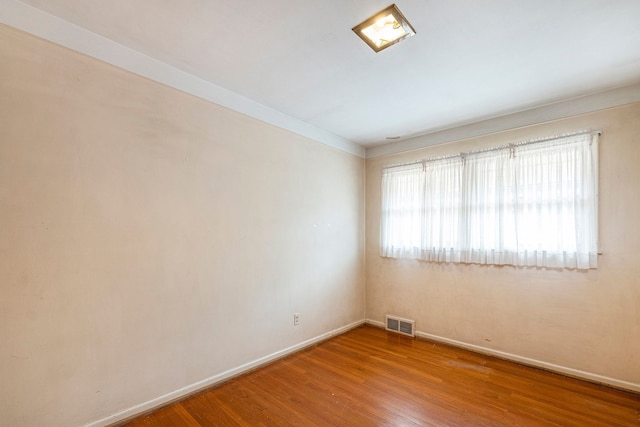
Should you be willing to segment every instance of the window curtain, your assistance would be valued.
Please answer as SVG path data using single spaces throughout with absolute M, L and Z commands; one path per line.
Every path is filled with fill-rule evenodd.
M 428 261 L 583 269 L 597 268 L 597 133 L 586 132 L 542 140 L 532 141 L 449 157 L 429 159 L 417 163 L 384 168 L 382 176 L 381 239 L 380 252 L 383 257 L 422 259 Z

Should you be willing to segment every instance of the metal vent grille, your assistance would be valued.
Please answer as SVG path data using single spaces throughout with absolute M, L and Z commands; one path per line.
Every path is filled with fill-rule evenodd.
M 387 317 L 387 325 L 386 329 L 392 330 L 394 331 L 398 331 L 400 330 L 399 325 L 399 321 L 396 319 L 391 318 Z
M 413 330 L 413 323 L 403 322 L 402 321 L 400 322 L 399 331 L 401 332 L 412 336 L 414 335 Z
M 386 330 L 391 331 L 410 336 L 415 336 L 415 321 L 387 315 L 386 318 Z

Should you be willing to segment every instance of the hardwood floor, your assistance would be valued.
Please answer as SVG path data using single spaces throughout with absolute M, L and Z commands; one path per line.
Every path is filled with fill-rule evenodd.
M 640 395 L 616 390 L 436 343 L 412 339 L 371 327 L 360 327 L 261 369 L 130 422 L 127 427 L 155 426 L 481 426 L 640 426 Z

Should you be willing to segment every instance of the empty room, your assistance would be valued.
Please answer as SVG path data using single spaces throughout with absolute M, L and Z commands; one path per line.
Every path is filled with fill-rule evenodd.
M 0 427 L 289 425 L 294 426 L 640 426 L 640 2 L 633 0 L 432 1 L 190 0 L 186 1 L 0 0 Z

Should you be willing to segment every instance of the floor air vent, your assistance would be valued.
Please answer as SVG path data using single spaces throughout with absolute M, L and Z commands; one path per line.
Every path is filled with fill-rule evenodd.
M 415 321 L 396 317 L 387 315 L 386 318 L 386 330 L 391 331 L 410 336 L 415 336 Z

